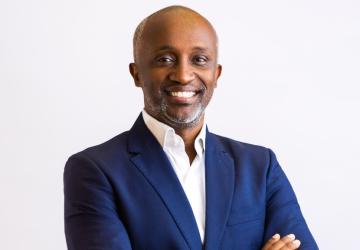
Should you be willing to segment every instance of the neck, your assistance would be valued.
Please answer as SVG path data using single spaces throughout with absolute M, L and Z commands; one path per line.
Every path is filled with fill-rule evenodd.
M 176 134 L 180 136 L 183 140 L 185 145 L 185 150 L 189 158 L 190 163 L 193 161 L 196 156 L 196 152 L 194 144 L 195 140 L 197 136 L 201 130 L 204 123 L 204 114 L 203 112 L 199 120 L 189 126 L 184 126 L 180 124 L 177 124 L 173 122 L 166 119 L 160 115 L 159 114 L 157 115 L 153 113 L 151 109 L 150 110 L 146 108 L 146 105 L 145 108 L 146 112 L 154 118 L 166 124 L 174 129 Z
M 191 163 L 194 159 L 196 156 L 196 152 L 194 144 L 195 140 L 197 136 L 200 132 L 204 123 L 204 116 L 202 116 L 198 123 L 194 126 L 185 128 L 174 128 L 175 132 L 183 139 L 185 146 L 185 150 L 189 158 L 190 162 Z

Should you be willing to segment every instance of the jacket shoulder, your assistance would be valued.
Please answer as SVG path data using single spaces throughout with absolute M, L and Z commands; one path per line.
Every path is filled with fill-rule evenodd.
M 236 162 L 251 162 L 251 165 L 261 166 L 263 167 L 267 167 L 275 156 L 272 150 L 266 147 L 236 140 L 226 137 L 215 134 L 209 133 L 216 138 L 217 143 L 222 150 L 226 153 L 230 155 Z
M 216 137 L 218 141 L 221 145 L 225 151 L 232 152 L 236 152 L 240 151 L 245 153 L 249 153 L 258 154 L 268 153 L 270 149 L 266 147 L 245 142 L 240 141 L 223 136 L 211 133 L 210 134 L 215 137 Z
M 121 157 L 127 154 L 127 140 L 129 132 L 130 131 L 126 131 L 100 144 L 93 146 L 87 148 L 70 156 L 69 159 L 78 158 L 83 159 L 87 159 L 98 163 L 104 161 L 110 161 L 113 159 Z

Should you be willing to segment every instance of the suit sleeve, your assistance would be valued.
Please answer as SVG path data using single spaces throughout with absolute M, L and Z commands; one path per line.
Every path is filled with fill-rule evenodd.
M 292 233 L 301 241 L 300 249 L 313 250 L 317 250 L 318 247 L 306 223 L 301 211 L 295 194 L 285 174 L 279 164 L 274 153 L 269 149 L 270 159 L 270 164 L 267 176 L 266 209 L 266 217 L 265 226 L 264 243 L 276 233 L 278 233 L 282 236 Z
M 127 250 L 131 249 L 130 241 L 125 227 L 118 215 L 114 198 L 113 190 L 107 178 L 94 162 L 83 156 L 76 155 L 69 158 L 66 164 L 64 174 L 64 198 L 65 232 L 68 250 Z

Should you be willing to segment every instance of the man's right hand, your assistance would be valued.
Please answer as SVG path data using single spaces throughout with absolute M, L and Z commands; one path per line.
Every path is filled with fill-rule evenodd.
M 263 250 L 289 250 L 298 249 L 301 243 L 299 240 L 295 239 L 295 235 L 294 234 L 290 234 L 282 238 L 281 239 L 279 234 L 275 234 L 271 239 L 269 239 L 262 249 Z

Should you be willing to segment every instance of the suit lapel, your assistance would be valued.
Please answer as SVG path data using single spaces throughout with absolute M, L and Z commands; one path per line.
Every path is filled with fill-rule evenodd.
M 168 159 L 161 146 L 147 128 L 144 122 L 141 114 L 130 131 L 128 145 L 129 152 L 133 153 L 131 159 L 135 166 L 139 169 L 161 198 L 168 209 L 180 231 L 188 244 L 190 249 L 201 249 L 201 241 L 196 222 L 190 205 L 179 181 Z
M 222 237 L 230 210 L 234 189 L 234 171 L 233 160 L 226 152 L 219 140 L 218 137 L 212 134 L 207 131 L 206 140 L 205 166 L 206 188 L 206 215 L 205 238 L 205 250 L 216 249 L 220 249 L 220 241 Z

